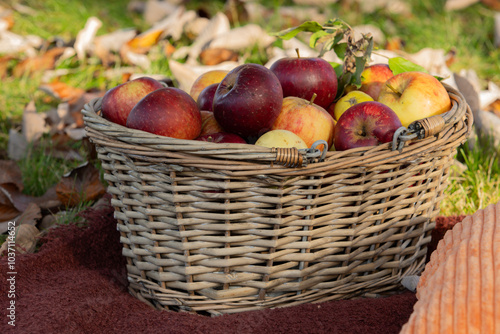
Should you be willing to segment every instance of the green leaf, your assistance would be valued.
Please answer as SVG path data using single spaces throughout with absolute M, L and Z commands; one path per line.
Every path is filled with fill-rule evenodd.
M 337 76 L 338 79 L 342 74 L 343 70 L 343 64 L 341 64 L 334 62 L 330 62 L 330 63 L 334 69 Z
M 357 89 L 361 87 L 361 79 L 362 73 L 364 70 L 366 61 L 364 57 L 356 57 L 356 61 L 355 62 L 356 66 L 355 67 L 355 71 L 352 82 L 351 83 L 355 85 L 356 85 Z
M 343 73 L 339 76 L 338 83 L 338 88 L 335 100 L 336 101 L 342 96 L 343 96 L 345 88 L 351 83 L 352 77 L 352 73 L 350 72 L 345 72 L 347 73 Z
M 345 55 L 347 48 L 347 43 L 340 43 L 342 44 L 338 44 L 334 45 L 333 49 L 337 56 L 341 59 L 342 59 L 346 56 Z
M 311 38 L 310 36 L 309 46 L 312 48 L 314 48 L 319 40 L 323 38 L 324 37 L 329 35 L 329 33 L 323 30 L 319 30 L 312 34 Z
M 332 38 L 328 38 L 323 44 L 321 51 L 319 55 L 319 57 L 323 57 L 325 53 L 331 50 L 332 50 L 334 43 L 334 39 Z
M 307 21 L 296 27 L 294 27 L 277 32 L 273 33 L 269 33 L 270 35 L 279 37 L 283 39 L 288 40 L 294 37 L 299 33 L 304 31 L 316 33 L 317 32 L 323 30 L 323 27 L 318 23 L 314 21 Z
M 401 74 L 399 73 L 414 71 L 423 72 L 427 73 L 427 71 L 421 66 L 401 57 L 395 57 L 389 59 L 388 64 L 394 75 Z

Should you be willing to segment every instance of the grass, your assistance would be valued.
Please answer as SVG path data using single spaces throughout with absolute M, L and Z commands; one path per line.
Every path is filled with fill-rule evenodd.
M 458 170 L 457 166 L 453 166 L 452 176 L 450 178 L 450 184 L 447 190 L 447 196 L 443 201 L 441 205 L 441 214 L 446 215 L 456 215 L 457 213 L 472 214 L 478 210 L 483 208 L 490 204 L 500 201 L 500 147 L 493 145 L 491 138 L 478 138 L 475 145 L 471 148 L 467 144 L 460 147 L 456 158 L 468 168 L 462 172 Z
M 58 183 L 62 176 L 81 164 L 83 162 L 76 160 L 67 160 L 54 157 L 52 153 L 53 151 L 52 143 L 47 139 L 42 139 L 36 147 L 32 145 L 29 146 L 25 157 L 18 162 L 23 177 L 24 193 L 34 196 L 41 196 L 51 187 Z M 80 142 L 74 145 L 76 150 L 83 150 Z
M 353 26 L 361 24 L 373 24 L 379 27 L 387 37 L 397 37 L 405 42 L 404 51 L 413 53 L 427 47 L 447 50 L 456 49 L 455 62 L 450 66 L 451 70 L 457 72 L 463 69 L 475 69 L 484 86 L 488 80 L 500 84 L 500 49 L 493 44 L 494 11 L 478 3 L 460 11 L 446 12 L 443 8 L 445 0 L 410 0 L 413 14 L 407 15 L 394 14 L 381 10 L 362 15 L 356 7 L 347 8 L 340 2 L 324 8 L 323 12 L 329 18 L 339 17 Z M 21 35 L 33 34 L 52 42 L 56 36 L 69 44 L 84 26 L 89 16 L 97 16 L 103 23 L 98 35 L 124 28 L 134 27 L 140 31 L 149 28 L 140 15 L 127 11 L 128 0 L 120 0 L 104 2 L 95 0 L 72 2 L 61 0 L 12 0 L 4 2 L 8 5 L 20 3 L 33 9 L 33 14 L 14 13 L 15 24 L 12 31 Z M 461 176 L 451 177 L 446 199 L 442 204 L 442 213 L 449 215 L 465 212 L 470 213 L 500 199 L 500 173 L 498 148 L 487 142 L 471 150 L 466 146 L 460 148 L 457 157 L 468 168 Z M 46 94 L 38 89 L 42 79 L 41 75 L 17 78 L 11 77 L 3 78 L 0 99 L 0 153 L 6 152 L 9 129 L 19 126 L 24 106 L 30 101 L 35 101 L 38 111 L 45 111 L 56 105 L 47 103 Z M 75 167 L 77 163 L 57 159 L 32 147 L 24 159 L 19 162 L 24 176 L 25 192 L 34 195 L 41 195 L 65 173 Z M 119 84 L 120 78 L 106 78 L 103 74 L 106 69 L 95 59 L 91 59 L 84 65 L 75 58 L 70 58 L 57 64 L 57 69 L 68 69 L 70 73 L 59 78 L 69 85 L 86 89 L 95 88 L 104 90 Z M 223 9 L 225 0 L 208 2 L 192 1 L 186 2 L 187 9 L 202 11 L 212 14 Z M 169 74 L 168 60 L 163 57 L 160 50 L 154 49 L 150 73 Z M 258 22 L 267 32 L 279 31 L 287 21 L 275 11 L 269 19 Z M 246 51 L 247 62 L 265 63 L 268 56 L 264 50 L 254 47 Z M 275 0 L 261 3 L 273 9 L 293 4 L 293 1 Z M 13 67 L 21 57 L 10 62 Z M 187 43 L 188 39 L 182 38 L 183 43 Z M 50 142 L 43 144 L 50 147 Z

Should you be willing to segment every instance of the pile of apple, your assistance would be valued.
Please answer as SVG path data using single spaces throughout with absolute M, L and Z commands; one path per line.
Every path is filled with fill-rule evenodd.
M 108 120 L 127 127 L 174 138 L 225 143 L 244 143 L 272 147 L 287 147 L 308 148 L 319 139 L 327 142 L 329 150 L 346 150 L 352 148 L 377 145 L 391 141 L 396 130 L 402 126 L 406 127 L 413 121 L 446 112 L 452 107 L 449 96 L 443 85 L 432 75 L 422 72 L 412 71 L 395 74 L 387 64 L 377 64 L 366 67 L 362 73 L 361 87 L 347 86 L 339 98 L 337 92 L 339 83 L 333 66 L 321 57 L 298 57 L 280 58 L 269 68 L 261 65 L 249 63 L 241 65 L 230 71 L 213 70 L 202 74 L 193 84 L 189 93 L 177 88 L 164 86 L 160 82 L 148 77 L 142 77 L 122 84 L 108 90 L 102 100 L 102 116 Z

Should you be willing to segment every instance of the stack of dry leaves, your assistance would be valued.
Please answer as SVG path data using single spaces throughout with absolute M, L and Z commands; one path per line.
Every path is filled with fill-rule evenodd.
M 90 17 L 73 42 L 49 41 L 37 36 L 21 36 L 10 31 L 15 24 L 11 11 L 18 10 L 29 16 L 32 9 L 18 5 L 8 9 L 0 7 L 0 66 L 0 79 L 9 75 L 17 77 L 43 73 L 40 89 L 58 102 L 57 107 L 43 113 L 37 111 L 33 102 L 25 106 L 21 125 L 9 131 L 8 160 L 0 160 L 0 234 L 6 233 L 8 221 L 16 221 L 19 242 L 25 251 L 32 251 L 35 244 L 35 235 L 54 221 L 54 214 L 79 202 L 98 199 L 105 191 L 91 157 L 79 155 L 68 143 L 86 140 L 80 111 L 85 103 L 104 94 L 103 90 L 86 90 L 70 86 L 60 79 L 71 70 L 54 68 L 62 61 L 74 57 L 83 64 L 91 58 L 100 62 L 105 70 L 98 75 L 121 77 L 123 82 L 145 74 L 174 84 L 188 92 L 195 79 L 201 74 L 214 69 L 231 69 L 245 62 L 254 46 L 264 50 L 269 60 L 265 65 L 269 67 L 277 59 L 288 56 L 295 56 L 298 48 L 302 57 L 316 56 L 319 52 L 307 44 L 308 36 L 302 39 L 294 38 L 283 42 L 279 49 L 273 42 L 277 40 L 256 23 L 277 14 L 255 1 L 227 1 L 224 10 L 210 17 L 202 11 L 189 10 L 179 1 L 130 1 L 128 10 L 142 13 L 150 28 L 142 32 L 130 28 L 117 30 L 106 34 L 99 34 L 102 23 L 97 17 Z M 460 74 L 460 85 L 448 67 L 453 60 L 453 51 L 438 49 L 424 49 L 414 54 L 406 54 L 400 47 L 400 41 L 388 38 L 374 25 L 354 27 L 357 34 L 371 33 L 378 48 L 373 54 L 372 63 L 387 63 L 389 57 L 403 56 L 427 69 L 430 73 L 446 77 L 445 82 L 464 90 L 463 80 L 468 86 L 467 101 L 477 100 L 473 108 L 484 131 L 489 131 L 500 140 L 500 89 L 492 82 L 486 90 L 480 88 L 478 78 L 472 70 Z M 41 197 L 33 197 L 23 193 L 20 171 L 15 161 L 23 158 L 30 143 L 36 143 L 42 136 L 49 137 L 53 143 L 50 154 L 66 159 L 80 160 L 82 165 L 63 177 Z M 284 29 L 309 20 L 324 22 L 328 19 L 320 7 L 313 2 L 301 1 L 304 6 L 282 6 L 278 9 Z M 173 76 L 169 77 L 164 73 L 151 73 L 151 63 L 159 58 L 167 62 Z M 403 1 L 379 1 L 376 6 L 391 6 L 392 10 L 411 11 Z M 330 61 L 341 62 L 332 51 L 324 56 Z M 345 4 L 356 2 L 367 5 L 369 1 L 345 0 Z

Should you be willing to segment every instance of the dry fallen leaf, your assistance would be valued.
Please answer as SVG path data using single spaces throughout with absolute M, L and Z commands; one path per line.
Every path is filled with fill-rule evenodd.
M 161 37 L 169 37 L 174 42 L 179 40 L 182 36 L 185 31 L 185 27 L 191 22 L 195 20 L 198 16 L 194 10 L 188 10 L 187 12 L 184 6 L 177 6 L 175 10 L 166 17 L 160 21 L 154 24 L 150 31 L 159 30 L 163 31 Z
M 7 197 L 12 204 L 14 208 L 21 212 L 24 212 L 32 202 L 38 205 L 41 209 L 54 210 L 59 207 L 61 203 L 58 199 L 55 190 L 55 186 L 47 190 L 42 196 L 38 197 L 27 195 L 21 192 L 21 191 L 15 184 L 11 183 L 5 183 L 0 185 L 0 192 Z
M 165 56 L 166 57 L 168 58 L 172 57 L 172 56 L 176 50 L 176 47 L 169 42 L 167 41 L 166 40 L 164 44 L 163 42 L 163 52 Z
M 480 1 L 481 0 L 447 0 L 445 4 L 445 9 L 450 11 L 455 10 L 459 10 L 467 7 Z
M 94 54 L 101 59 L 101 61 L 105 66 L 109 66 L 115 62 L 116 55 L 114 54 L 119 52 L 123 45 L 134 38 L 137 34 L 136 28 L 128 28 L 114 31 L 114 32 L 96 37 L 94 41 Z
M 64 131 L 56 132 L 51 135 L 51 143 L 52 143 L 50 147 L 45 148 L 45 152 L 52 157 L 62 159 L 69 161 L 74 161 L 72 160 L 80 161 L 84 161 L 84 159 L 74 148 L 70 145 L 74 143 L 82 138 L 75 139 L 70 136 L 67 131 L 69 127 L 67 127 Z M 83 130 L 82 128 L 77 130 Z
M 38 220 L 42 218 L 41 211 L 40 207 L 36 204 L 36 203 L 33 202 L 29 203 L 27 207 L 16 220 L 16 226 L 23 224 L 34 225 L 36 225 Z
M 5 30 L 10 30 L 14 25 L 14 20 L 13 11 L 8 9 L 1 9 L 0 14 L 0 31 Z
M 55 133 L 63 131 L 66 126 L 73 123 L 73 119 L 69 112 L 69 104 L 65 102 L 58 104 L 57 108 L 53 108 L 45 113 L 47 125 L 50 127 L 50 132 Z
M 23 254 L 32 253 L 36 250 L 37 239 L 40 233 L 40 232 L 35 226 L 27 224 L 23 224 L 18 226 L 15 230 L 14 238 L 15 244 L 15 248 L 18 254 Z M 0 248 L 0 255 L 5 254 L 12 245 L 9 238 L 5 241 Z
M 193 20 L 187 22 L 184 28 L 184 32 L 188 38 L 192 40 L 194 39 L 202 33 L 209 23 L 210 22 L 209 18 L 196 16 Z
M 487 111 L 489 111 L 493 113 L 498 117 L 500 117 L 500 100 L 496 100 L 487 107 Z
M 0 233 L 4 233 L 7 229 L 7 222 L 11 221 L 21 213 L 19 210 L 17 210 L 10 200 L 9 197 L 2 192 L 0 192 L 0 220 L 1 222 L 5 222 L 0 229 Z
M 99 172 L 93 164 L 86 162 L 65 175 L 62 178 L 56 186 L 56 190 L 57 196 L 64 205 L 70 207 L 82 202 L 95 200 L 103 195 L 107 191 L 101 182 Z
M 17 129 L 9 129 L 8 150 L 8 158 L 17 161 L 23 158 L 25 154 L 28 144 L 22 133 L 16 130 Z
M 159 21 L 165 17 L 169 15 L 176 10 L 177 6 L 169 1 L 155 0 L 149 0 L 144 3 L 144 7 L 143 12 L 145 22 L 151 25 Z
M 42 84 L 39 89 L 56 98 L 62 101 L 70 103 L 70 104 L 75 103 L 82 97 L 85 92 L 85 90 L 81 88 L 69 86 L 68 84 L 56 80 L 50 83 Z
M 46 126 L 45 115 L 41 113 L 37 113 L 36 107 L 34 101 L 30 101 L 23 111 L 22 122 L 22 133 L 27 143 L 38 140 L 43 134 L 49 131 L 49 128 Z
M 40 207 L 34 203 L 30 203 L 25 211 L 10 219 L 3 221 L 5 222 L 0 222 L 0 235 L 8 231 L 10 227 L 16 227 L 22 224 L 26 224 L 36 226 L 37 222 L 42 216 Z
M 36 55 L 36 49 L 40 47 L 43 43 L 43 39 L 41 37 L 33 35 L 22 36 L 11 32 L 12 31 L 3 30 L 5 31 L 1 31 L 0 38 L 0 54 L 14 54 L 24 52 L 27 56 L 31 57 Z
M 242 51 L 248 48 L 256 45 L 260 47 L 267 47 L 273 43 L 276 39 L 276 37 L 270 35 L 260 26 L 256 24 L 247 24 L 245 26 L 234 28 L 227 32 L 216 36 L 209 42 L 209 47 L 214 48 L 225 48 L 237 51 Z
M 57 59 L 63 55 L 66 49 L 67 48 L 61 47 L 54 47 L 56 48 L 49 49 L 46 53 L 36 56 L 25 59 L 16 65 L 13 70 L 13 77 L 20 77 L 27 74 L 28 75 L 32 74 L 36 72 L 40 72 L 51 69 L 54 69 Z
M 200 60 L 203 65 L 216 65 L 225 61 L 237 61 L 239 57 L 238 53 L 234 51 L 224 48 L 209 48 L 202 51 L 200 55 Z
M 488 86 L 487 90 L 482 90 L 479 92 L 480 102 L 480 106 L 482 110 L 486 110 L 491 104 L 500 99 L 500 87 L 498 86 L 494 83 L 490 81 L 489 83 L 488 81 Z
M 147 31 L 135 37 L 126 43 L 125 44 L 126 50 L 135 53 L 144 54 L 148 52 L 152 46 L 157 44 L 163 32 L 161 29 L 157 29 L 155 30 Z
M 196 63 L 196 59 L 198 59 L 199 55 L 204 47 L 211 41 L 218 36 L 225 33 L 229 32 L 231 29 L 229 21 L 226 15 L 220 12 L 219 12 L 211 18 L 209 22 L 206 26 L 202 33 L 201 32 L 189 47 L 182 47 L 176 50 L 177 51 L 173 54 L 173 58 L 178 59 L 184 58 L 185 56 L 189 56 L 187 62 L 189 64 Z
M 18 165 L 15 161 L 9 160 L 0 160 L 0 184 L 7 183 L 14 183 L 18 188 L 22 190 L 24 186 L 22 182 L 22 176 L 21 171 Z
M 79 60 L 85 60 L 87 53 L 91 49 L 93 45 L 93 41 L 95 37 L 97 32 L 102 25 L 102 22 L 96 17 L 89 17 L 83 29 L 78 32 L 74 45 L 74 48 L 76 52 L 77 56 Z

